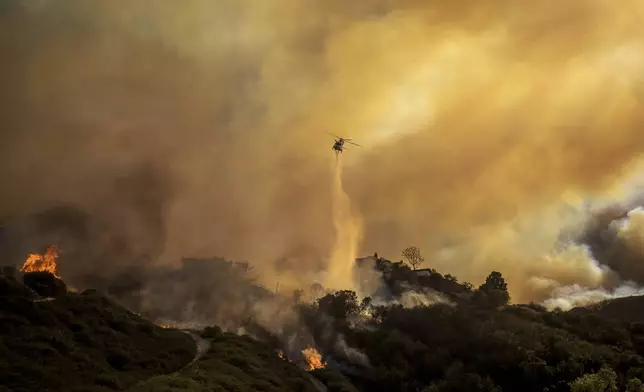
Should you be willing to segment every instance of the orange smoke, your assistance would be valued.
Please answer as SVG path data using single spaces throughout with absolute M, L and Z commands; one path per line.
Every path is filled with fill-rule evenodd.
M 308 347 L 310 348 L 305 348 L 302 352 L 306 359 L 309 366 L 310 371 L 317 369 L 321 369 L 326 367 L 327 363 L 322 361 L 322 357 L 320 353 L 313 347 Z
M 44 255 L 38 254 L 29 254 L 21 269 L 23 273 L 45 271 L 50 273 L 59 278 L 57 274 L 57 261 L 59 254 L 56 244 L 48 247 Z

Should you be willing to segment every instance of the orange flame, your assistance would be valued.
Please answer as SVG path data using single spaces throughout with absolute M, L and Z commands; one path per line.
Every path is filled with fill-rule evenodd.
M 277 352 L 279 358 L 290 363 L 294 363 L 289 359 L 287 358 L 282 350 L 278 350 L 278 354 Z
M 21 269 L 21 272 L 35 272 L 44 271 L 49 272 L 58 278 L 57 271 L 57 261 L 59 253 L 58 249 L 55 244 L 48 247 L 44 255 L 38 254 L 29 254 Z
M 309 366 L 310 371 L 317 369 L 321 369 L 326 367 L 327 363 L 322 361 L 322 357 L 320 353 L 313 347 L 308 347 L 310 348 L 305 348 L 302 352 L 306 359 Z

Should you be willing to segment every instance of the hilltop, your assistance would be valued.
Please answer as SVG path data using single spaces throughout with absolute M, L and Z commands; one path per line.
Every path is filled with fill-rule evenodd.
M 376 255 L 360 258 L 355 261 L 358 273 L 358 280 L 365 279 L 374 279 L 368 271 L 374 271 L 379 274 L 380 284 L 376 290 L 371 294 L 372 299 L 378 298 L 383 301 L 401 300 L 404 295 L 411 292 L 427 294 L 437 294 L 428 299 L 435 301 L 457 302 L 461 303 L 470 299 L 473 293 L 471 284 L 466 282 L 458 282 L 456 277 L 449 274 L 444 275 L 432 268 L 414 270 L 410 268 L 402 261 L 394 262 Z M 367 271 L 366 278 L 362 277 L 363 271 Z
M 583 313 L 592 313 L 600 315 L 606 318 L 628 322 L 644 322 L 644 295 L 637 295 L 634 296 L 610 299 L 585 307 L 580 307 L 573 309 L 573 311 Z
M 10 274 L 1 274 L 0 279 L 0 361 L 0 390 L 15 392 L 42 391 L 103 391 L 118 390 L 155 374 L 171 372 L 177 370 L 190 361 L 195 355 L 195 344 L 191 337 L 179 331 L 159 327 L 92 290 L 81 293 L 63 293 L 54 298 L 41 298 Z

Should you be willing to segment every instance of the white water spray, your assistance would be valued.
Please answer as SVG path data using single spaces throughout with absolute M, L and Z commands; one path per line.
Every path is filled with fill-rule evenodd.
M 349 197 L 344 190 L 342 180 L 342 171 L 341 156 L 336 156 L 332 194 L 333 212 L 333 220 L 336 232 L 336 239 L 328 267 L 328 274 L 325 286 L 330 289 L 354 289 L 355 285 L 353 273 L 354 265 L 360 242 L 362 238 L 363 226 L 361 217 L 354 211 L 352 211 Z

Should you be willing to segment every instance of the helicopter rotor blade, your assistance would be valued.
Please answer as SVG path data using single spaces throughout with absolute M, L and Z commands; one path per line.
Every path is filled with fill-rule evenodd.
M 326 132 L 326 133 L 335 137 L 339 139 L 343 139 L 342 138 L 332 133 L 328 132 Z
M 356 143 L 349 141 L 347 142 L 349 143 L 362 148 L 364 147 Z M 344 140 L 347 141 L 347 139 Z

